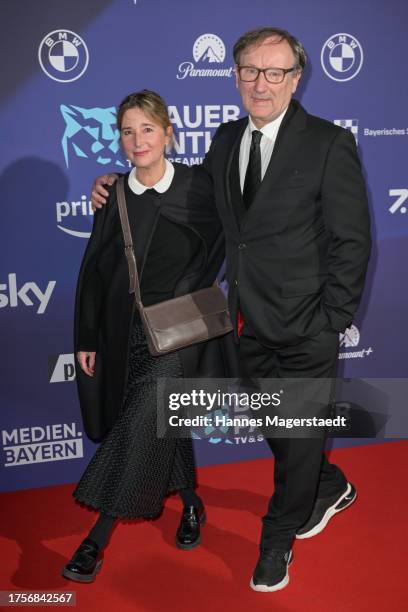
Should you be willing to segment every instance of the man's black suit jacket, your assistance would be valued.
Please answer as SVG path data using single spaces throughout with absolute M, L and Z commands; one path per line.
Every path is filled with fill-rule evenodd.
M 361 297 L 371 247 L 369 214 L 365 185 L 353 135 L 348 131 L 322 119 L 309 115 L 296 101 L 292 101 L 281 125 L 270 163 L 258 192 L 249 210 L 245 210 L 240 189 L 239 168 L 239 151 L 241 139 L 248 122 L 248 118 L 220 125 L 203 164 L 197 171 L 203 190 L 213 189 L 217 207 L 225 231 L 227 260 L 227 277 L 230 287 L 229 300 L 232 319 L 236 323 L 238 307 L 260 343 L 270 347 L 295 344 L 304 338 L 312 337 L 327 327 L 340 332 L 350 325 Z

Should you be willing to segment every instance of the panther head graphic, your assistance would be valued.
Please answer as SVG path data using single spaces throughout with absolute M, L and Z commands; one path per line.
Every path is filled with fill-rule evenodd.
M 91 159 L 102 165 L 113 164 L 122 167 L 126 166 L 122 160 L 119 143 L 119 132 L 116 125 L 116 107 L 102 108 L 97 107 L 91 108 L 83 108 L 78 106 L 61 104 L 60 109 L 65 122 L 65 130 L 61 142 L 67 167 L 72 156 Z

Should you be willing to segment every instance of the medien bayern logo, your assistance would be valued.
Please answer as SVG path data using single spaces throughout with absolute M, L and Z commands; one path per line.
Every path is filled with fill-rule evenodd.
M 83 434 L 78 429 L 77 423 L 66 423 L 17 428 L 10 430 L 1 431 L 2 447 L 1 461 L 4 467 L 15 467 L 39 463 L 83 458 Z
M 61 29 L 50 32 L 46 35 L 41 42 L 38 50 L 38 57 L 40 65 L 44 73 L 50 78 L 56 81 L 64 83 L 75 81 L 83 75 L 87 68 L 89 60 L 89 53 L 86 45 L 83 39 L 77 34 L 69 30 Z
M 180 63 L 176 77 L 178 79 L 184 79 L 187 77 L 224 77 L 229 78 L 233 76 L 233 67 L 218 67 L 217 64 L 223 64 L 226 54 L 225 46 L 221 38 L 214 34 L 207 33 L 199 36 L 193 44 L 193 57 L 196 63 L 189 61 Z
M 354 350 L 359 347 L 360 341 L 360 331 L 355 325 L 351 325 L 350 327 L 345 330 L 345 332 L 339 335 L 340 344 L 340 348 L 339 359 L 362 358 L 368 356 L 374 352 L 374 349 L 372 347 L 366 348 L 359 350 Z
M 360 72 L 363 62 L 363 50 L 361 45 L 356 38 L 346 33 L 339 33 L 332 36 L 324 43 L 321 53 L 321 63 L 324 71 L 329 78 L 339 82 L 344 82 L 352 79 Z

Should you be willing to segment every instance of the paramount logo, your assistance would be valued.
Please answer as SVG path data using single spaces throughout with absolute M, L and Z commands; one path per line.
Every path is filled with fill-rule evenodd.
M 224 62 L 226 53 L 225 46 L 221 38 L 214 34 L 203 34 L 197 38 L 193 46 L 193 57 L 198 66 L 190 61 L 180 63 L 176 77 L 178 79 L 184 79 L 187 77 L 220 77 L 231 78 L 233 75 L 233 67 L 216 67 L 216 64 L 221 64 Z
M 221 63 L 222 61 L 212 48 L 213 47 L 209 46 L 207 48 L 199 59 L 198 61 L 201 61 L 211 63 Z
M 233 67 L 227 68 L 218 69 L 196 68 L 192 62 L 184 62 L 179 65 L 177 79 L 184 79 L 187 77 L 225 77 L 229 78 L 233 76 Z

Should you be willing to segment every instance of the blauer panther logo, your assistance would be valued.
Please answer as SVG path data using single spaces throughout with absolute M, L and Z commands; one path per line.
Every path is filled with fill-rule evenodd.
M 69 30 L 62 29 L 53 31 L 47 34 L 40 43 L 38 53 L 38 57 L 41 68 L 48 77 L 56 81 L 64 83 L 75 81 L 83 75 L 87 68 L 89 60 L 89 53 L 86 45 L 83 39 L 77 34 Z
M 327 76 L 333 80 L 341 82 L 348 81 L 354 78 L 360 72 L 363 62 L 363 50 L 361 45 L 356 38 L 346 33 L 339 33 L 332 36 L 324 43 L 321 53 L 321 62 L 323 69 Z
M 66 125 L 61 143 L 67 168 L 72 156 L 80 158 L 92 159 L 101 165 L 114 164 L 121 167 L 125 165 L 120 158 L 119 132 L 116 126 L 116 107 L 102 108 L 87 108 L 71 105 L 61 105 L 60 109 Z

